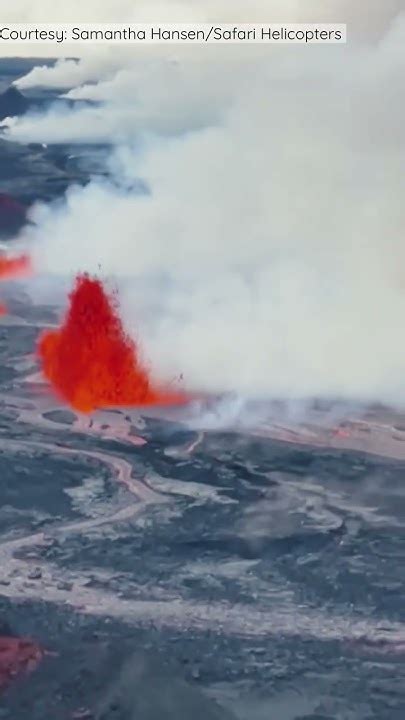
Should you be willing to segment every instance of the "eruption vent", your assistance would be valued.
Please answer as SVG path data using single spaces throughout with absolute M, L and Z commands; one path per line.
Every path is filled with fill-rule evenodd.
M 8 257 L 5 255 L 0 256 L 0 280 L 6 280 L 27 275 L 31 272 L 31 265 L 30 258 L 26 255 L 22 255 L 14 257 Z
M 0 255 L 0 281 L 12 279 L 18 277 L 29 275 L 32 269 L 31 265 L 31 261 L 28 255 L 22 255 L 14 257 L 9 257 L 5 255 Z M 8 310 L 6 305 L 0 302 L 0 316 L 7 314 Z
M 159 388 L 152 383 L 147 370 L 140 360 L 137 345 L 124 333 L 115 298 L 107 295 L 101 281 L 86 274 L 77 276 L 73 290 L 69 296 L 70 304 L 66 317 L 60 329 L 45 332 L 39 340 L 38 351 L 44 373 L 58 395 L 78 411 L 90 412 L 97 408 L 120 406 L 140 406 L 184 403 L 186 399 L 182 394 Z

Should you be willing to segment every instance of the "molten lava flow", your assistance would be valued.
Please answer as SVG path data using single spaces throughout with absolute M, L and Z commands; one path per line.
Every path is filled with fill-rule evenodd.
M 77 276 L 74 288 L 69 297 L 70 305 L 62 327 L 54 331 L 46 331 L 39 340 L 38 351 L 44 373 L 58 395 L 79 411 L 90 412 L 95 409 L 105 407 L 173 404 L 185 402 L 185 396 L 160 389 L 153 385 L 144 366 L 140 363 L 137 347 L 124 331 L 118 314 L 116 301 L 106 294 L 101 281 L 85 274 Z
M 28 275 L 31 271 L 31 262 L 28 255 L 23 254 L 15 257 L 9 257 L 5 255 L 0 255 L 0 280 L 5 280 Z
M 6 255 L 0 255 L 0 280 L 6 280 L 18 277 L 29 275 L 32 269 L 31 261 L 28 255 L 23 254 L 15 257 L 9 257 Z M 7 314 L 7 306 L 0 302 L 0 316 Z
M 14 678 L 20 674 L 32 672 L 39 664 L 44 654 L 43 650 L 36 644 L 32 641 L 19 638 L 4 636 L 0 636 L 0 693 L 5 690 Z

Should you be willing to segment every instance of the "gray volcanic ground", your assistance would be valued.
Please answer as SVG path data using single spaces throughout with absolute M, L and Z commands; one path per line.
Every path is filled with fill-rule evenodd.
M 93 418 L 79 417 L 52 399 L 38 374 L 32 354 L 40 328 L 54 319 L 51 309 L 32 305 L 18 287 L 9 286 L 8 297 L 11 315 L 0 323 L 0 636 L 31 638 L 41 649 L 41 660 L 29 674 L 18 676 L 1 695 L 0 717 L 21 720 L 67 719 L 169 720 L 191 718 L 199 720 L 403 720 L 405 708 L 405 423 L 403 418 L 380 408 L 337 423 L 316 408 L 306 423 L 264 422 L 251 431 L 190 430 L 180 416 L 120 411 L 97 413 Z M 70 180 L 55 160 L 56 150 L 8 146 L 0 152 L 4 191 L 25 202 L 34 188 L 39 197 L 56 196 Z M 41 171 L 27 157 L 34 149 L 40 159 Z M 31 168 L 31 178 L 16 171 L 24 165 Z M 68 149 L 58 149 L 59 157 L 68 157 Z

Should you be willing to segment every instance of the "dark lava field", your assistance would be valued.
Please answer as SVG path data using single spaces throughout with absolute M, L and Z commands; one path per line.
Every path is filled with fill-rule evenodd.
M 76 415 L 51 397 L 39 374 L 32 352 L 42 327 L 55 319 L 50 307 L 34 305 L 19 283 L 6 287 L 10 315 L 0 323 L 0 718 L 20 720 L 403 720 L 405 709 L 405 460 L 341 447 L 321 447 L 264 433 L 194 429 L 179 417 L 152 416 L 134 410 L 101 412 L 91 417 Z M 6 243 L 24 222 L 26 210 L 34 200 L 58 198 L 72 182 L 86 183 L 104 148 L 19 145 L 0 139 L 0 231 Z M 0 117 L 50 101 L 48 96 L 30 92 L 25 99 L 8 92 L 11 81 L 30 67 L 30 61 L 0 60 Z

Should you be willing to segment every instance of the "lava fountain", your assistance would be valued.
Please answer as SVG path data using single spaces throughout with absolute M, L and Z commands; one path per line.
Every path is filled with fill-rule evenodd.
M 152 381 L 148 369 L 141 360 L 138 346 L 125 332 L 120 318 L 117 296 L 107 293 L 101 281 L 86 274 L 80 274 L 76 278 L 73 290 L 70 294 L 68 310 L 60 329 L 45 331 L 40 337 L 37 349 L 43 372 L 56 394 L 76 410 L 89 413 L 97 408 L 181 404 L 187 401 L 186 395 L 157 385 Z

